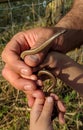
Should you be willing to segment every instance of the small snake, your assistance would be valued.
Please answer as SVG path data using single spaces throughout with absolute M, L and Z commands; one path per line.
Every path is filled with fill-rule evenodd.
M 49 45 L 50 45 L 53 40 L 58 37 L 62 34 L 66 32 L 65 28 L 64 30 L 62 30 L 59 32 L 58 32 L 55 34 L 50 38 L 38 47 L 30 50 L 26 50 L 21 53 L 20 57 L 24 60 L 25 56 L 29 55 L 33 55 L 38 53 L 42 51 L 44 49 Z M 50 72 L 46 70 L 41 70 L 38 72 L 38 76 L 44 75 L 44 74 L 49 76 L 53 82 L 53 83 L 49 88 L 47 91 L 48 93 L 56 84 L 56 79 L 54 75 Z
M 64 30 L 62 30 L 59 32 L 58 32 L 55 34 L 50 38 L 38 47 L 35 48 L 30 50 L 26 50 L 21 53 L 20 57 L 23 59 L 24 59 L 24 57 L 28 55 L 32 55 L 36 54 L 40 52 L 44 49 L 49 45 L 50 45 L 53 40 L 58 37 L 62 34 L 66 32 L 65 28 Z

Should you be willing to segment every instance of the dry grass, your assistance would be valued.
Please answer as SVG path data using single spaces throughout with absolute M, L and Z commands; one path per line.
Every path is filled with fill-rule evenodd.
M 0 130 L 29 130 L 29 113 L 27 107 L 27 100 L 24 93 L 13 88 L 1 75 L 1 71 L 4 65 L 4 64 L 1 59 L 1 55 L 0 57 Z M 65 104 L 67 109 L 65 117 L 66 121 L 66 124 L 63 126 L 59 125 L 57 117 L 53 122 L 54 130 L 83 130 L 83 98 L 77 93 L 58 79 L 57 85 L 55 90 L 54 90 L 57 95 L 63 100 Z M 22 25 L 19 25 L 15 23 L 12 25 L 12 29 L 10 26 L 9 29 L 3 31 L 0 35 L 0 56 L 2 51 L 4 49 L 5 43 L 6 43 L 10 40 L 13 35 L 21 30 L 28 29 L 26 28 L 30 28 L 34 27 L 25 23 L 27 22 L 23 22 Z M 72 58 L 77 62 L 81 64 L 83 64 L 83 45 L 81 48 L 77 49 L 76 49 L 68 54 L 71 58 Z M 43 19 L 40 19 L 40 21 L 36 22 L 37 23 L 33 25 L 36 26 L 45 25 L 43 22 L 41 25 L 41 21 Z M 69 3 L 66 5 L 66 11 L 68 8 L 67 6 Z M 71 1 L 65 0 L 68 2 L 70 2 Z M 25 16 L 26 15 L 22 16 L 25 17 Z M 2 7 L 4 7 L 3 5 Z M 25 0 L 24 1 L 25 3 Z M 5 25 L 5 22 L 4 23 Z
M 3 63 L 0 56 L 0 130 L 25 130 L 29 129 L 29 113 L 27 107 L 27 100 L 23 92 L 19 91 L 18 91 L 11 86 L 3 77 L 2 79 L 1 72 L 2 68 L 4 64 Z M 77 93 L 68 86 L 65 85 L 65 84 L 58 80 L 56 90 L 55 88 L 55 93 L 57 93 L 64 102 L 66 106 L 67 109 L 65 117 L 66 121 L 66 125 L 62 126 L 58 124 L 58 120 L 57 117 L 54 121 L 53 126 L 54 124 L 54 129 L 63 130 L 82 130 L 83 128 L 83 98 Z M 79 48 L 81 49 L 77 49 L 69 53 L 70 57 L 71 57 L 78 62 L 82 64 L 83 64 L 83 47 Z M 4 47 L 3 44 L 0 49 L 1 50 L 0 53 Z

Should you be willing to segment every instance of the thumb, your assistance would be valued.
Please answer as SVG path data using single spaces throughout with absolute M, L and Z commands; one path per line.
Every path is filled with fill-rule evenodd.
M 50 44 L 49 46 L 48 46 L 42 50 L 40 51 L 38 52 L 40 53 L 36 53 L 33 55 L 29 55 L 25 56 L 24 60 L 26 64 L 32 67 L 34 67 L 38 65 L 38 64 L 42 62 L 42 61 L 46 55 L 51 46 Z M 35 47 L 31 48 L 33 49 L 38 47 L 39 45 L 40 44 L 36 44 Z M 43 43 L 43 42 L 42 41 L 42 43 Z
M 30 120 L 32 123 L 36 123 L 36 122 L 40 116 L 42 111 L 44 102 L 44 98 L 39 98 L 41 99 L 37 98 L 36 98 L 31 111 L 30 116 Z
M 43 121 L 46 120 L 47 122 L 51 121 L 51 119 L 53 108 L 54 102 L 52 97 L 47 97 L 45 101 L 45 102 L 42 113 L 41 112 L 41 117 Z

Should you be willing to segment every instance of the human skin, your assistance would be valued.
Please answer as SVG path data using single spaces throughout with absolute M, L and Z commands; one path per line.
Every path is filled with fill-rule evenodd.
M 24 91 L 26 95 L 28 98 L 28 102 L 29 106 L 32 106 L 34 101 L 33 95 L 34 91 L 37 97 L 38 94 L 40 98 L 44 96 L 42 92 L 37 90 L 36 92 L 37 86 L 41 86 L 42 83 L 41 82 L 37 80 L 37 76 L 33 74 L 33 72 L 32 67 L 36 66 L 41 63 L 50 48 L 54 50 L 57 50 L 62 52 L 65 53 L 70 50 L 82 44 L 83 40 L 83 31 L 82 33 L 83 25 L 83 0 L 74 0 L 74 3 L 72 8 L 67 15 L 63 17 L 57 25 L 56 24 L 54 28 L 37 28 L 21 32 L 15 35 L 9 42 L 4 49 L 2 53 L 2 59 L 5 63 L 5 65 L 2 71 L 2 74 L 4 78 L 8 81 L 17 89 Z M 33 56 L 26 56 L 23 62 L 22 59 L 21 61 L 20 55 L 22 51 L 35 47 L 37 47 L 37 43 L 41 43 L 40 44 L 46 40 L 59 30 L 59 29 L 63 28 L 67 29 L 67 33 L 66 33 L 53 41 L 51 45 L 46 49 L 39 53 Z M 37 91 L 37 95 L 36 93 Z
M 41 63 L 40 68 L 46 67 L 50 68 L 52 73 L 59 78 L 68 85 L 70 86 L 81 95 L 83 95 L 83 65 L 79 64 L 72 59 L 68 56 L 64 54 L 56 52 L 49 52 L 48 56 L 46 58 L 42 64 Z
M 60 121 L 61 117 L 62 116 L 61 111 L 65 114 L 65 108 L 63 104 L 60 100 L 58 96 L 54 94 L 50 94 L 50 96 L 45 99 L 36 98 L 36 99 L 33 105 L 30 115 L 30 130 L 53 130 L 53 128 L 51 118 L 54 104 L 56 104 L 56 106 L 58 110 L 59 114 L 58 112 L 59 116 L 58 116 L 59 118 L 59 122 L 62 124 L 66 123 L 65 122 L 64 117 L 63 120 Z M 63 112 L 61 108 L 63 107 Z
M 83 43 L 83 37 L 82 39 L 83 31 L 83 23 L 82 25 L 83 21 L 83 12 L 82 14 L 83 10 L 83 0 L 79 0 L 78 2 L 78 0 L 74 0 L 72 8 L 65 16 L 66 17 L 64 17 L 58 22 L 59 23 L 54 26 L 57 27 L 58 27 L 67 29 L 67 33 L 64 35 L 65 36 L 61 38 L 62 40 L 59 39 L 58 42 L 57 48 L 55 43 L 53 47 L 54 48 L 56 48 L 56 50 L 59 50 L 63 52 L 66 52 L 77 47 L 78 46 L 82 45 Z

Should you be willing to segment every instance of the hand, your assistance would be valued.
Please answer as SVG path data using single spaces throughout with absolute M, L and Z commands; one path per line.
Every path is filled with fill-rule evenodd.
M 63 124 L 65 123 L 64 116 L 65 112 L 65 108 L 63 104 L 59 99 L 57 95 L 53 94 L 50 95 L 50 96 L 45 99 L 47 100 L 36 98 L 36 99 L 32 108 L 30 115 L 30 130 L 53 130 L 53 128 L 51 118 L 52 113 L 53 109 L 53 108 L 54 102 L 58 108 L 59 112 L 58 115 L 59 121 L 62 125 Z
M 48 47 L 44 54 L 44 52 L 42 52 L 36 55 L 32 56 L 26 56 L 24 61 L 21 60 L 20 57 L 21 52 L 23 51 L 37 46 L 37 43 L 42 42 L 48 39 L 54 33 L 54 29 L 50 28 L 35 28 L 37 29 L 32 29 L 27 31 L 21 32 L 15 35 L 6 46 L 3 51 L 2 54 L 2 59 L 5 63 L 5 65 L 2 71 L 2 73 L 3 77 L 7 80 L 17 89 L 21 90 L 25 92 L 28 98 L 29 106 L 33 106 L 32 105 L 34 101 L 34 98 L 31 96 L 33 92 L 34 91 L 38 88 L 36 87 L 42 83 L 38 82 L 37 77 L 36 75 L 33 75 L 32 66 L 33 67 L 37 65 L 41 62 L 48 50 Z M 42 96 L 42 94 L 43 93 L 39 92 L 40 96 Z M 31 65 L 32 67 L 30 67 Z
M 51 70 L 52 73 L 56 76 L 57 76 L 61 73 L 59 72 L 62 72 L 62 68 L 66 67 L 66 64 L 69 64 L 70 59 L 69 58 L 69 57 L 64 54 L 54 51 L 50 51 L 52 52 L 49 52 L 46 58 L 43 62 L 39 67 L 40 68 L 45 68 L 43 67 L 47 68 L 46 67 Z M 36 67 L 36 69 L 37 69 L 37 68 Z

